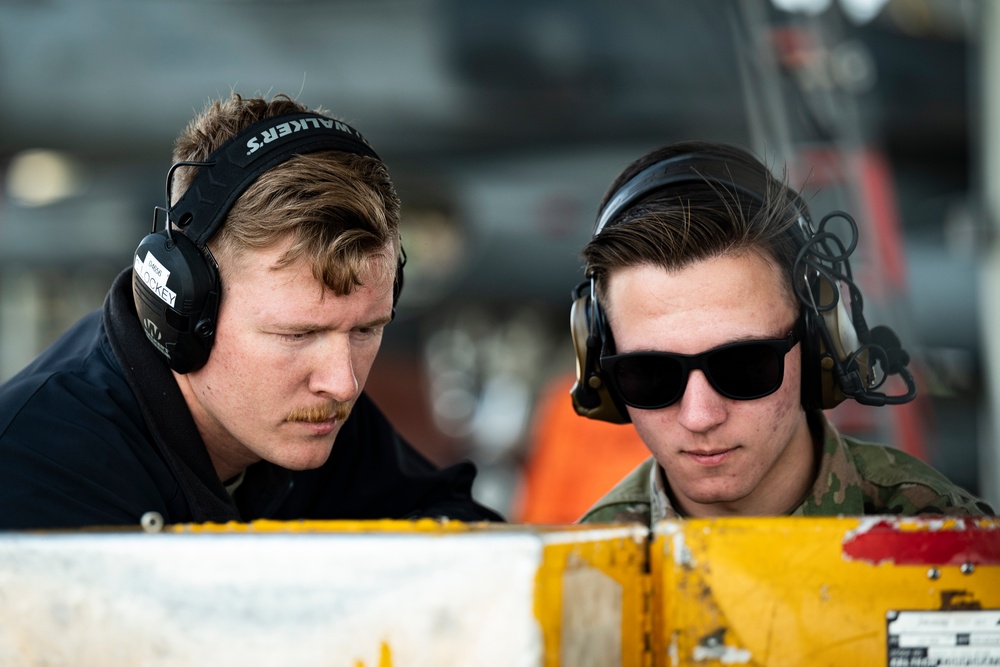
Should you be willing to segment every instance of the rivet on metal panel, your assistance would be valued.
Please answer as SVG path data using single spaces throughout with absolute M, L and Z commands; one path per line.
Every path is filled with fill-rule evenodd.
M 935 580 L 939 578 L 941 574 L 939 569 L 932 567 L 927 571 L 927 577 L 932 580 Z
M 975 568 L 974 564 L 968 562 L 961 564 L 960 571 L 966 575 L 974 573 Z
M 164 519 L 160 513 L 153 511 L 148 511 L 141 516 L 140 523 L 144 531 L 148 533 L 157 533 L 161 532 L 164 525 Z

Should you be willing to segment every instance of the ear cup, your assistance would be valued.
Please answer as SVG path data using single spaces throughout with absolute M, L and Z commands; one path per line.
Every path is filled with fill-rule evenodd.
M 576 373 L 577 379 L 571 390 L 571 397 L 574 408 L 579 415 L 613 423 L 629 423 L 630 419 L 626 410 L 613 399 L 605 382 L 599 360 L 604 343 L 604 338 L 601 325 L 592 325 L 593 320 L 599 319 L 599 312 L 591 313 L 593 304 L 589 293 L 580 296 L 578 292 L 571 307 L 570 320 L 571 332 L 576 358 Z M 582 284 L 577 292 L 585 285 L 590 286 L 588 282 Z
M 804 304 L 804 317 L 807 330 L 802 342 L 802 404 L 807 409 L 830 409 L 870 387 L 873 371 L 869 361 L 868 350 L 859 338 L 854 322 L 843 300 L 829 281 L 816 276 L 809 282 L 813 303 Z M 835 301 L 836 306 L 827 307 Z
M 207 248 L 203 251 L 182 233 L 161 231 L 147 235 L 139 244 L 135 252 L 133 266 L 133 295 L 139 320 L 148 338 L 156 349 L 166 358 L 170 368 L 179 373 L 186 373 L 199 368 L 207 361 L 214 339 L 219 299 L 219 280 L 217 267 Z

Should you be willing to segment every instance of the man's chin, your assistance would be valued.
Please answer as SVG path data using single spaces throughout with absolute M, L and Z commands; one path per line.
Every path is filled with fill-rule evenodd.
M 274 457 L 269 460 L 273 463 L 289 470 L 298 471 L 312 470 L 323 466 L 329 459 L 334 443 L 334 435 L 321 439 L 314 439 L 307 443 L 297 443 L 293 445 L 287 445 L 276 453 Z
M 748 495 L 747 493 L 741 493 L 738 489 L 728 488 L 710 488 L 690 488 L 685 495 L 688 501 L 695 503 L 705 508 L 714 508 L 723 515 L 737 513 L 737 508 Z

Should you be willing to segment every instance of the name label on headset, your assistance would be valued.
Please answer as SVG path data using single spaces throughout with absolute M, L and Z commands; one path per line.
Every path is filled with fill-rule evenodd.
M 171 307 L 175 307 L 176 293 L 166 286 L 170 273 L 148 250 L 145 260 L 141 262 L 138 256 L 134 256 L 134 271 L 141 279 L 157 296 Z
M 263 131 L 258 135 L 250 138 L 246 143 L 247 155 L 251 155 L 265 145 L 274 141 L 281 137 L 294 133 L 312 129 L 335 129 L 364 141 L 363 137 L 353 128 L 346 124 L 336 120 L 317 117 L 310 117 L 301 119 L 282 122 Z

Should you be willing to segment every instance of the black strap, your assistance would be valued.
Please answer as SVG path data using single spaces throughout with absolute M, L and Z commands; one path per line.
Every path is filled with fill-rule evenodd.
M 169 211 L 169 221 L 185 230 L 186 235 L 198 245 L 204 245 L 219 227 L 229 210 L 242 193 L 263 173 L 296 155 L 328 150 L 340 151 L 380 159 L 361 134 L 344 122 L 314 113 L 298 113 L 264 119 L 249 126 L 221 146 L 208 157 L 186 192 Z

